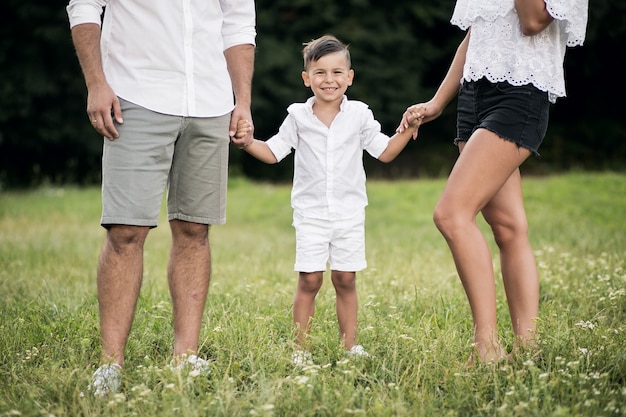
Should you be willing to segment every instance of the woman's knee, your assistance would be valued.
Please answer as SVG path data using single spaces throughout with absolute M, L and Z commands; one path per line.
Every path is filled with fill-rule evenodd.
M 496 243 L 499 247 L 503 247 L 516 241 L 521 238 L 526 239 L 528 234 L 528 224 L 524 216 L 518 217 L 501 217 L 490 218 L 484 217 L 490 226 Z
M 437 204 L 433 213 L 433 221 L 439 231 L 446 237 L 452 237 L 456 229 L 461 226 L 460 218 L 457 212 L 447 205 L 440 202 Z

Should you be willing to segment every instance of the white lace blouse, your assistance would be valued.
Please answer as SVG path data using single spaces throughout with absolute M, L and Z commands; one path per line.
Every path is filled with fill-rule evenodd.
M 539 89 L 548 93 L 550 101 L 554 103 L 557 97 L 565 97 L 565 85 L 563 65 L 566 47 L 570 46 L 582 45 L 585 35 L 588 13 L 588 0 L 545 0 L 548 11 L 555 20 L 544 30 L 535 36 L 526 36 L 522 34 L 517 13 L 514 6 L 514 0 L 458 0 L 450 22 L 464 30 L 471 28 L 471 32 L 463 75 L 463 80 L 474 81 L 484 77 L 493 82 L 506 81 L 514 85 L 522 85 L 531 83 Z

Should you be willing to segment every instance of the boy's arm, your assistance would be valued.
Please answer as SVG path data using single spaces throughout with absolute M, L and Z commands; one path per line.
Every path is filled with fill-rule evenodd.
M 414 109 L 409 108 L 403 117 L 406 117 L 408 128 L 401 132 L 397 132 L 391 137 L 385 150 L 380 154 L 378 158 L 381 162 L 388 163 L 395 159 L 406 146 L 412 137 L 416 139 L 418 129 L 423 120 L 423 115 L 420 114 Z
M 275 164 L 278 162 L 274 154 L 269 147 L 266 142 L 257 139 L 253 139 L 252 141 L 242 147 L 246 152 L 253 156 L 257 159 L 268 164 Z
M 411 139 L 413 135 L 413 133 L 417 131 L 417 127 L 409 126 L 410 127 L 402 132 L 398 132 L 392 136 L 385 150 L 381 154 L 378 158 L 379 161 L 386 163 L 388 163 L 394 160 L 406 146 Z
M 263 162 L 270 164 L 274 164 L 278 162 L 274 154 L 265 142 L 250 137 L 252 133 L 253 129 L 252 123 L 245 119 L 239 119 L 235 126 L 237 131 L 231 132 L 231 140 L 238 148 L 243 149 L 248 153 Z

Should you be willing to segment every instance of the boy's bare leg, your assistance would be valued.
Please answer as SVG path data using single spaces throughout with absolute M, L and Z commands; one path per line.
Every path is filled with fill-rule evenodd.
M 495 282 L 491 256 L 487 243 L 476 223 L 476 216 L 496 195 L 525 159 L 530 155 L 530 151 L 520 148 L 516 144 L 502 139 L 493 133 L 484 129 L 478 129 L 467 143 L 460 145 L 461 153 L 449 177 L 441 197 L 435 209 L 434 218 L 436 224 L 448 243 L 458 272 L 470 304 L 475 328 L 474 340 L 479 360 L 487 362 L 497 360 L 506 355 L 499 343 L 497 332 Z
M 173 304 L 174 328 L 174 354 L 175 358 L 192 353 L 197 353 L 199 337 L 202 319 L 210 281 L 210 250 L 207 225 L 177 220 L 171 220 L 170 224 L 172 235 L 172 245 L 168 268 L 168 281 Z
M 142 282 L 143 264 L 143 248 L 149 229 L 145 227 L 121 225 L 113 225 L 108 229 L 98 262 L 97 281 L 102 347 L 102 359 L 103 363 L 114 362 L 122 365 L 124 361 L 124 351 L 133 320 L 134 313 Z
M 294 299 L 293 310 L 293 318 L 296 334 L 296 343 L 302 347 L 307 347 L 307 341 L 311 323 L 315 310 L 315 299 L 321 287 L 323 280 L 323 271 L 319 271 L 308 273 L 300 272 L 296 291 Z
M 356 339 L 357 320 L 358 310 L 358 300 L 356 288 L 356 272 L 346 272 L 332 270 L 332 280 L 336 293 L 336 310 L 340 331 L 344 345 L 347 351 L 354 346 Z

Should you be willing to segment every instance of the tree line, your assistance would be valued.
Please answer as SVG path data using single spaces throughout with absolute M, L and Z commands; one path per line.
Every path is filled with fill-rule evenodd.
M 348 91 L 349 98 L 367 102 L 386 132 L 392 135 L 406 106 L 430 98 L 439 84 L 464 33 L 449 23 L 455 0 L 428 2 L 402 0 L 383 2 L 372 0 L 257 0 L 257 44 L 252 107 L 257 138 L 266 139 L 276 132 L 290 103 L 305 100 L 311 94 L 301 81 L 303 43 L 329 32 L 349 45 L 356 79 Z M 0 188 L 30 187 L 45 184 L 94 184 L 99 182 L 102 139 L 91 127 L 85 112 L 86 90 L 71 40 L 64 0 L 3 0 L 0 10 Z M 624 88 L 618 62 L 626 35 L 626 3 L 621 0 L 591 0 L 585 46 L 568 49 L 565 68 L 568 96 L 552 107 L 550 127 L 539 158 L 532 158 L 522 167 L 526 172 L 537 174 L 575 169 L 598 170 L 625 170 L 626 126 L 622 121 Z M 369 177 L 402 178 L 446 176 L 454 161 L 457 149 L 451 144 L 455 131 L 455 106 L 453 102 L 439 119 L 422 127 L 417 141 L 411 143 L 393 164 L 382 164 L 365 155 Z M 234 148 L 231 152 L 231 173 L 245 175 L 255 180 L 290 181 L 292 169 L 290 162 L 268 167 Z

